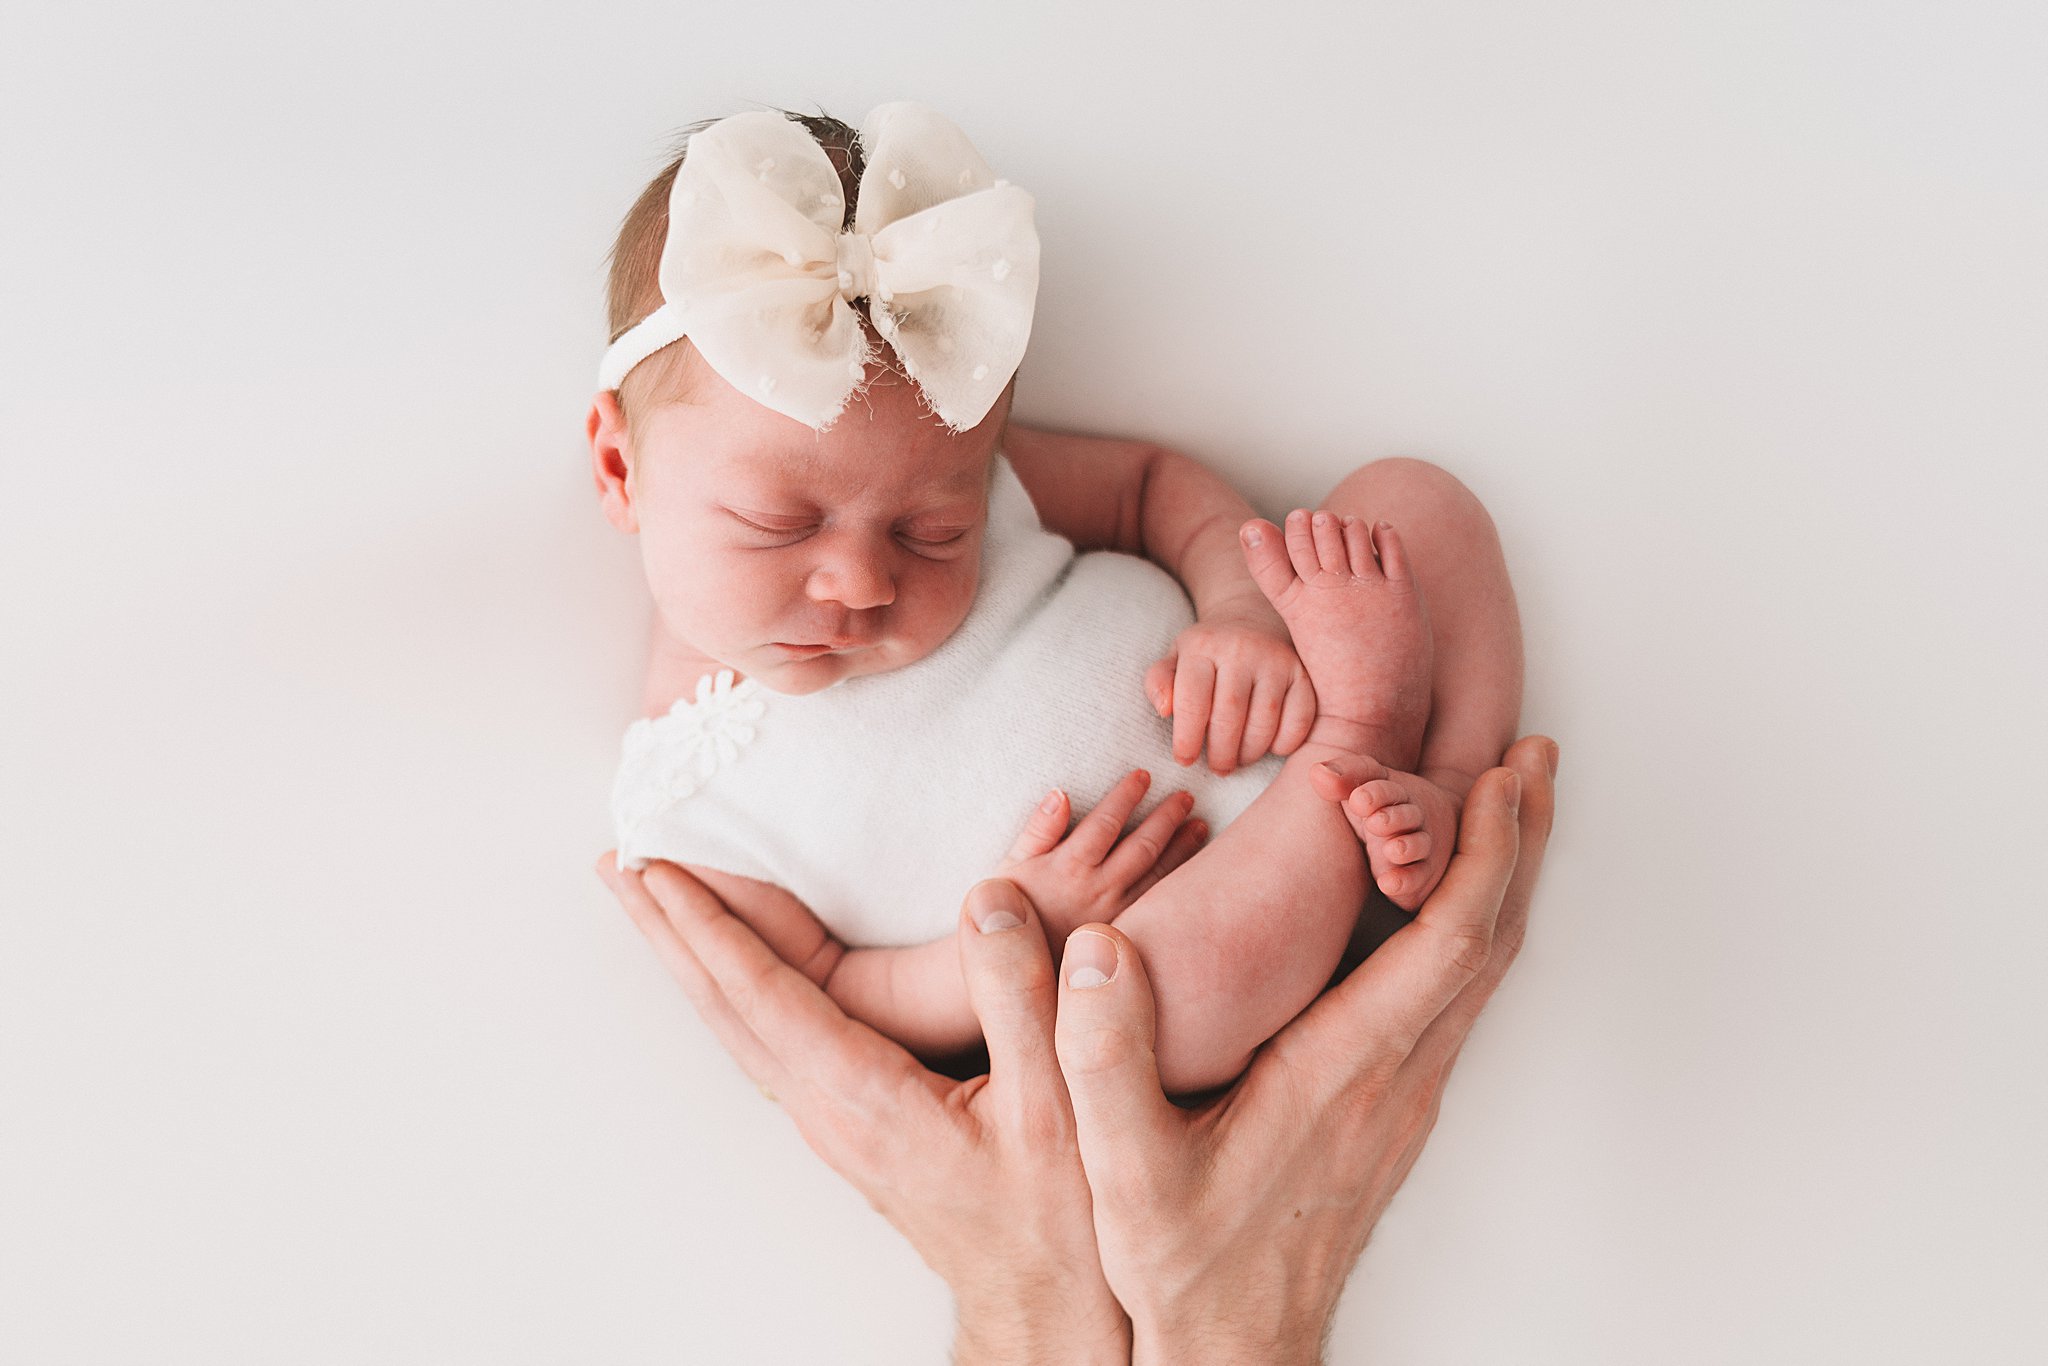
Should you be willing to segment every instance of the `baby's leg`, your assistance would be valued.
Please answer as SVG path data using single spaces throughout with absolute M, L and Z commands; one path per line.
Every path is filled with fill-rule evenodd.
M 1483 505 L 1459 480 L 1436 466 L 1414 459 L 1384 459 L 1359 468 L 1335 486 L 1325 505 L 1334 513 L 1360 516 L 1368 525 L 1383 519 L 1401 529 L 1405 553 L 1427 597 L 1432 659 L 1429 714 L 1415 773 L 1452 792 L 1461 801 L 1479 774 L 1496 765 L 1518 733 L 1523 684 L 1523 647 L 1516 602 L 1495 528 Z M 1374 755 L 1395 769 L 1408 768 L 1400 755 Z
M 1387 537 L 1384 566 L 1361 523 L 1303 515 L 1291 520 L 1286 536 L 1264 522 L 1246 524 L 1246 552 L 1254 577 L 1289 627 L 1317 695 L 1318 714 L 1306 742 L 1290 755 L 1275 782 L 1201 851 L 1131 904 L 1115 921 L 1143 954 L 1157 1006 L 1157 1055 L 1162 1083 L 1171 1094 L 1206 1089 L 1236 1077 L 1255 1049 L 1320 993 L 1349 942 L 1370 882 L 1365 853 L 1342 808 L 1318 791 L 1314 775 L 1323 762 L 1351 763 L 1367 748 L 1407 755 L 1419 749 L 1430 684 L 1428 626 L 1421 595 L 1399 559 L 1398 537 Z
M 1143 953 L 1158 1001 L 1158 1055 L 1163 1085 L 1177 1094 L 1221 1084 L 1241 1073 L 1253 1050 L 1324 989 L 1358 923 L 1369 879 L 1359 840 L 1312 776 L 1325 759 L 1354 772 L 1362 749 L 1376 748 L 1457 800 L 1510 743 L 1519 712 L 1521 665 L 1519 629 L 1496 538 L 1483 508 L 1452 477 L 1419 461 L 1382 461 L 1354 473 L 1331 497 L 1337 511 L 1362 507 L 1370 517 L 1404 523 L 1407 549 L 1430 593 L 1426 614 L 1418 595 L 1397 591 L 1406 571 L 1385 572 L 1343 547 L 1347 564 L 1366 573 L 1332 577 L 1283 609 L 1319 694 L 1318 726 L 1271 787 L 1205 849 L 1134 903 L 1116 921 Z M 1412 704 L 1416 672 L 1444 717 L 1429 717 Z M 1313 538 L 1343 532 L 1327 524 L 1292 528 Z M 1247 545 L 1248 559 L 1277 549 Z M 1454 840 L 1444 827 L 1445 857 Z
M 1452 853 L 1461 801 L 1479 774 L 1495 764 L 1517 734 L 1522 690 L 1522 646 L 1517 610 L 1495 529 L 1481 503 L 1456 478 L 1426 462 L 1391 458 L 1359 468 L 1332 491 L 1327 508 L 1334 515 L 1390 521 L 1404 533 L 1404 552 L 1427 595 L 1432 661 L 1427 730 L 1417 750 L 1364 751 L 1370 757 L 1344 765 L 1342 774 L 1318 776 L 1319 790 L 1345 803 L 1347 816 L 1364 842 L 1378 888 L 1399 908 L 1412 912 L 1438 883 Z

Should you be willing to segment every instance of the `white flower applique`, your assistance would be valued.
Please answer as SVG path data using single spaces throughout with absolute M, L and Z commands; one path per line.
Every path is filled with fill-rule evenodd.
M 751 742 L 757 734 L 752 723 L 762 717 L 766 706 L 757 695 L 758 687 L 751 679 L 736 683 L 733 670 L 726 669 L 698 680 L 694 702 L 679 701 L 655 727 L 665 749 L 668 769 L 664 786 L 670 800 L 689 797 L 720 769 L 736 760 L 739 746 Z
M 734 672 L 728 669 L 698 679 L 694 700 L 678 699 L 667 715 L 635 723 L 644 729 L 634 745 L 649 761 L 642 773 L 626 824 L 634 827 L 673 803 L 691 796 L 722 768 L 736 760 L 739 748 L 757 736 L 753 723 L 766 711 L 756 683 L 750 679 L 735 682 Z

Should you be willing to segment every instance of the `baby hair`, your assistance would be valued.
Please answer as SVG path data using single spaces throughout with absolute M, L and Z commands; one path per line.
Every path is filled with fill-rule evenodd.
M 648 183 L 626 215 L 608 257 L 608 341 L 614 341 L 663 303 L 657 275 L 668 227 L 668 207 L 673 181 L 687 154 L 690 138 L 719 120 L 715 116 L 690 125 L 678 134 L 675 149 L 662 170 Z M 854 127 L 823 113 L 812 115 L 778 109 L 784 116 L 803 125 L 825 152 L 840 176 L 844 209 L 841 231 L 849 230 L 855 215 L 859 181 L 866 162 Z M 618 391 L 620 409 L 630 429 L 636 407 L 642 410 L 660 400 L 685 397 L 684 349 L 688 339 L 660 351 L 628 373 Z M 866 317 L 865 299 L 852 305 Z

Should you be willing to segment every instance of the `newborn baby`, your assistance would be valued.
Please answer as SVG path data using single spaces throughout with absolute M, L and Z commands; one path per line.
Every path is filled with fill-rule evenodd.
M 1274 527 L 1195 461 L 1149 443 L 1064 435 L 1012 425 L 1008 416 L 1037 274 L 1028 196 L 990 175 L 958 130 L 924 107 L 898 103 L 874 110 L 859 135 L 830 119 L 747 113 L 703 127 L 629 214 L 611 261 L 612 348 L 588 424 L 595 478 L 608 519 L 639 539 L 655 612 L 644 718 L 629 728 L 613 801 L 621 865 L 668 858 L 690 869 L 848 1012 L 929 1057 L 957 1052 L 979 1040 L 950 934 L 967 886 L 998 872 L 1026 888 L 1058 943 L 1079 923 L 1114 920 L 1142 951 L 1157 997 L 1161 1082 L 1176 1093 L 1223 1084 L 1330 980 L 1371 889 L 1412 911 L 1443 876 L 1463 794 L 1513 737 L 1520 705 L 1520 631 L 1491 522 L 1458 482 L 1420 462 L 1386 461 L 1353 472 L 1319 509 Z M 1187 770 L 1185 791 L 1144 805 L 1150 777 L 1207 751 L 1208 771 Z

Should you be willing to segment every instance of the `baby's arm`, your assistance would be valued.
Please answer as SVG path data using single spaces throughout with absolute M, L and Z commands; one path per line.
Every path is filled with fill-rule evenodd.
M 818 983 L 842 1010 L 928 1060 L 950 1059 L 979 1042 L 982 1031 L 969 1001 L 954 936 L 907 948 L 848 948 L 835 939 L 800 900 L 779 886 L 695 865 L 685 865 L 789 963 Z M 1139 769 L 1126 777 L 1069 833 L 1070 806 L 1066 793 L 1056 790 L 1037 808 L 995 874 L 1012 880 L 1031 898 L 1045 924 L 1056 961 L 1071 928 L 1095 921 L 1107 923 L 1198 850 L 1208 833 L 1204 822 L 1189 819 L 1193 799 L 1184 791 L 1171 794 L 1130 831 L 1123 830 L 1149 786 L 1150 775 Z
M 1206 747 L 1211 768 L 1223 774 L 1270 753 L 1291 754 L 1305 739 L 1316 712 L 1314 689 L 1294 652 L 1286 626 L 1252 580 L 1239 547 L 1238 528 L 1256 513 L 1226 481 L 1189 457 L 1158 445 L 1047 432 L 1010 425 L 1004 449 L 1046 526 L 1084 549 L 1108 549 L 1149 558 L 1182 581 L 1198 617 L 1142 681 L 1155 710 L 1174 719 L 1173 752 L 1178 763 L 1192 763 Z
M 783 959 L 819 985 L 850 1018 L 862 1021 L 928 1060 L 947 1057 L 964 1049 L 980 1037 L 979 1025 L 968 1001 L 952 936 L 910 948 L 848 948 L 834 937 L 803 902 L 781 886 L 688 863 L 683 867 L 715 893 Z

